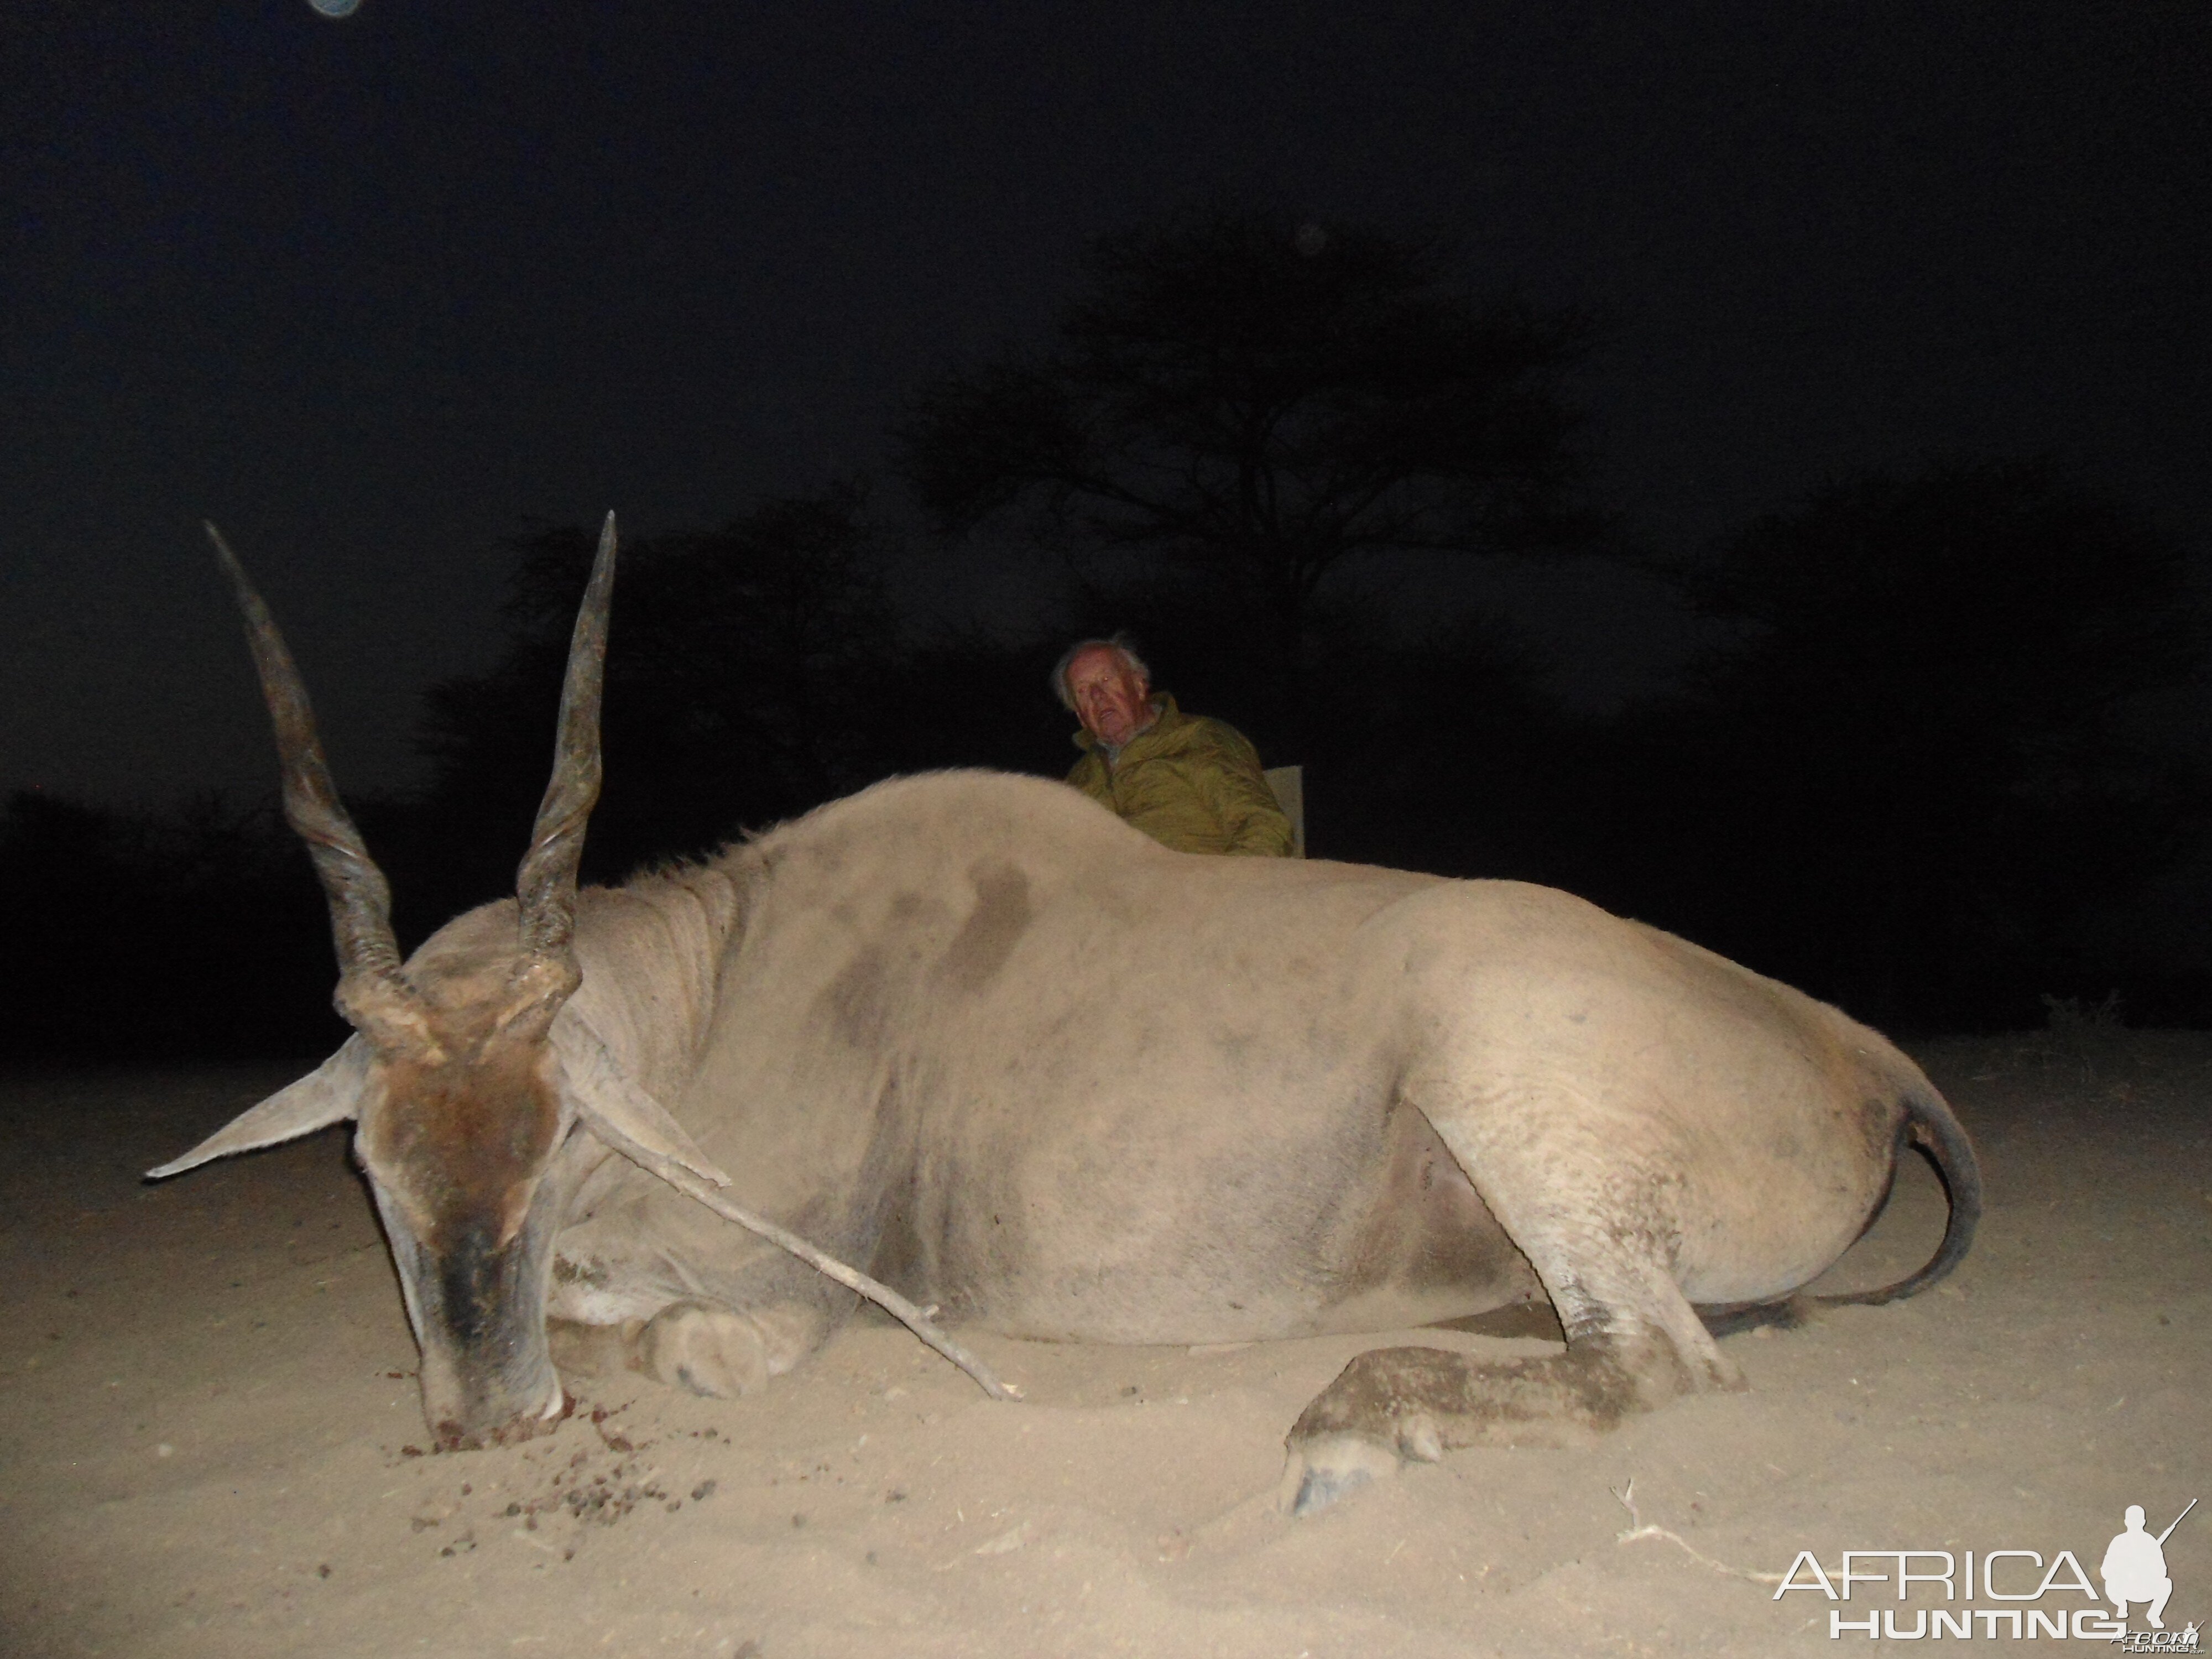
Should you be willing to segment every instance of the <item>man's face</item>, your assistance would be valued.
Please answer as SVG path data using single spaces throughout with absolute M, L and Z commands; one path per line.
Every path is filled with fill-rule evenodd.
M 1144 678 L 1132 670 L 1124 656 L 1110 647 L 1095 647 L 1080 653 L 1069 666 L 1066 678 L 1080 724 L 1096 740 L 1116 750 L 1127 743 L 1150 723 L 1149 689 Z

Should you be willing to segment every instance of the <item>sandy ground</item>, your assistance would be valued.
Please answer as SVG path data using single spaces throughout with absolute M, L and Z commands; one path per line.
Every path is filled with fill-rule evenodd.
M 980 1338 L 975 1346 L 1029 1400 L 995 1406 L 895 1325 L 858 1323 L 800 1373 L 737 1404 L 686 1398 L 629 1376 L 582 1385 L 595 1409 L 525 1449 L 423 1456 L 411 1340 L 369 1206 L 335 1133 L 149 1188 L 137 1177 L 286 1079 L 240 1073 L 47 1076 L 0 1083 L 0 1255 L 16 1309 L 0 1333 L 0 1649 L 29 1656 L 803 1655 L 1766 1655 L 1838 1651 L 1818 1589 L 1775 1596 L 1772 1581 L 1802 1548 L 1834 1570 L 1844 1549 L 2071 1550 L 2093 1574 L 2130 1502 L 2162 1528 L 2191 1497 L 2212 1498 L 2212 1037 L 2173 1034 L 2069 1044 L 2045 1036 L 1931 1045 L 1920 1055 L 1979 1140 L 1990 1196 L 1979 1244 L 1952 1282 L 1909 1304 L 1831 1312 L 1802 1329 L 1730 1339 L 1751 1392 L 1681 1401 L 1581 1449 L 1461 1451 L 1297 1523 L 1275 1508 L 1285 1431 L 1363 1340 L 1335 1339 L 1217 1351 L 1062 1348 Z M 1837 1272 L 1865 1284 L 1917 1264 L 1942 1228 L 1941 1189 L 1916 1158 L 1884 1220 Z M 2212 1503 L 2169 1538 L 2170 1628 L 2212 1620 Z M 1410 1339 L 1504 1354 L 1543 1346 L 1430 1331 Z M 1861 1587 L 1844 1613 L 1898 1611 Z M 2036 1569 L 2014 1559 L 2004 1589 L 2032 1589 Z M 2086 1607 L 2057 1589 L 2025 1607 Z M 1850 1632 L 1849 1651 L 1905 1645 Z M 1947 1604 L 1917 1586 L 1907 1615 Z M 2009 1645 L 2002 1620 L 1973 1643 Z

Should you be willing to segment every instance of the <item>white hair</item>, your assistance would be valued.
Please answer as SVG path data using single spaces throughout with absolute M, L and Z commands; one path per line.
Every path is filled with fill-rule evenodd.
M 1071 712 L 1076 712 L 1076 702 L 1068 684 L 1067 675 L 1076 658 L 1091 650 L 1103 648 L 1115 652 L 1127 667 L 1149 687 L 1152 678 L 1148 665 L 1139 654 L 1133 641 L 1126 632 L 1117 631 L 1109 637 L 1083 639 L 1069 647 L 1060 658 L 1050 672 L 1050 685 L 1061 704 Z

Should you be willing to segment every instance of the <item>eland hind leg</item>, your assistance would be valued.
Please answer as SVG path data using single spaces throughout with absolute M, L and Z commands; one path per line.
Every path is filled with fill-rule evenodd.
M 1567 1339 L 1562 1355 L 1492 1361 L 1431 1347 L 1382 1348 L 1358 1356 L 1304 1411 L 1291 1431 L 1285 1493 L 1295 1515 L 1310 1514 L 1374 1477 L 1395 1472 L 1405 1458 L 1435 1462 L 1447 1449 L 1478 1444 L 1538 1445 L 1571 1443 L 1681 1394 L 1743 1386 L 1674 1280 L 1671 1263 L 1676 1231 L 1667 1200 L 1670 1183 L 1637 1164 L 1620 1135 L 1591 1132 L 1592 1117 L 1567 1103 L 1536 1113 L 1431 1114 L 1439 1134 L 1545 1285 Z

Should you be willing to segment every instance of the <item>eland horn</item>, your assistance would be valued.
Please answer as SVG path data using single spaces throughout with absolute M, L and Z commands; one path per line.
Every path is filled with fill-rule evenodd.
M 574 623 L 560 708 L 553 769 L 517 878 L 520 941 L 525 953 L 515 974 L 515 995 L 502 1024 L 532 1013 L 546 1021 L 574 989 L 580 977 L 572 945 L 580 858 L 587 819 L 601 789 L 602 774 L 599 720 L 609 616 L 617 550 L 616 519 L 611 512 L 605 521 L 588 583 Z
M 237 598 L 279 750 L 284 817 L 307 845 L 328 902 L 340 975 L 335 1000 L 340 1013 L 381 1049 L 432 1044 L 419 999 L 401 975 L 399 953 L 390 919 L 390 889 L 340 800 L 322 751 L 306 688 L 274 619 L 215 524 L 204 525 Z

